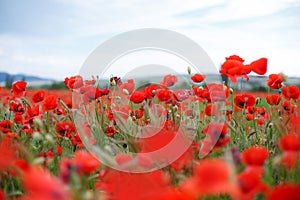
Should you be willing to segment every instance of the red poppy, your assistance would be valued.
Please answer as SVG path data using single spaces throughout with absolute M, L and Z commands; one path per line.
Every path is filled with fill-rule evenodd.
M 268 96 L 267 95 L 266 99 L 269 105 L 278 105 L 280 103 L 281 99 L 280 95 L 276 94 L 273 94 Z
M 109 170 L 111 171 L 107 172 L 103 178 L 103 182 L 98 182 L 98 188 L 107 191 L 108 199 L 128 199 L 132 200 L 149 199 L 156 199 L 157 196 L 165 191 L 167 187 L 168 182 L 164 176 L 163 171 L 160 170 L 148 173 L 126 173 L 114 170 Z
M 118 165 L 122 165 L 129 162 L 133 160 L 133 157 L 127 154 L 119 153 L 121 154 L 117 154 L 115 157 L 115 161 L 116 161 Z
M 0 142 L 0 158 L 1 156 L 0 163 L 0 173 L 2 170 L 6 170 L 12 167 L 16 158 L 16 151 L 14 147 L 8 143 L 4 142 Z
M 242 95 L 237 95 L 234 99 L 235 105 L 239 107 L 240 108 L 246 108 L 250 106 L 254 106 L 256 102 L 256 101 L 253 95 L 249 94 L 244 94 Z
M 206 135 L 207 135 L 205 139 L 206 145 L 208 145 L 215 148 L 219 148 L 224 146 L 230 142 L 230 136 L 229 138 L 227 134 L 228 132 L 228 125 L 225 123 L 220 123 L 212 122 L 205 128 L 204 128 L 202 132 Z
M 16 97 L 20 97 L 25 95 L 26 93 L 26 87 L 27 83 L 23 81 L 17 81 L 19 82 L 15 82 L 12 86 L 13 95 Z
M 6 198 L 6 196 L 3 190 L 0 188 L 0 200 L 5 200 Z
M 42 105 L 43 111 L 46 112 L 52 110 L 53 110 L 58 106 L 58 102 L 57 97 L 56 95 L 50 95 L 48 96 L 43 100 Z
M 282 92 L 284 97 L 288 99 L 292 99 L 296 100 L 298 99 L 300 95 L 300 91 L 298 87 L 293 85 L 294 86 L 290 86 L 283 88 Z
M 282 106 L 285 111 L 293 113 L 295 108 L 295 105 L 290 102 L 291 101 L 285 100 L 287 101 L 283 102 Z
M 269 156 L 269 151 L 264 147 L 250 147 L 242 153 L 242 161 L 247 165 L 262 166 L 266 160 Z
M 203 82 L 206 77 L 205 75 L 197 74 L 196 74 L 192 76 L 191 79 L 193 82 L 198 83 Z
M 24 108 L 22 104 L 21 103 L 11 102 L 10 105 L 10 111 L 11 111 L 18 115 L 22 115 L 23 114 L 25 109 Z
M 158 85 L 153 84 L 151 85 L 150 85 L 145 88 L 144 89 L 144 93 L 147 99 L 150 99 L 154 97 L 157 89 L 158 89 Z
M 22 115 L 15 115 L 14 118 L 14 122 L 18 124 L 23 124 L 23 119 Z
M 283 75 L 281 74 L 271 74 L 270 73 L 269 78 L 267 81 L 268 86 L 272 89 L 277 89 L 281 88 L 283 84 L 282 85 L 283 79 Z
M 236 83 L 238 78 L 242 76 L 244 76 L 248 81 L 249 79 L 250 78 L 246 75 L 249 74 L 251 72 L 251 68 L 249 65 L 245 65 L 243 64 L 244 60 L 238 56 L 234 55 L 233 56 L 227 57 L 225 62 L 222 64 L 221 68 L 220 73 L 226 76 L 234 83 Z
M 89 86 L 85 92 L 84 90 L 83 96 L 83 100 L 85 104 L 87 104 L 99 98 L 100 96 L 101 98 L 102 93 L 100 89 L 98 88 L 94 88 L 90 86 Z
M 63 151 L 63 148 L 60 146 L 56 146 L 55 148 L 57 155 L 61 155 Z
M 296 151 L 284 151 L 282 155 L 281 156 L 281 161 L 282 165 L 288 169 L 294 169 L 297 165 L 297 163 L 299 159 L 299 153 Z
M 22 175 L 21 177 L 23 185 L 25 191 L 25 195 L 23 197 L 24 199 L 39 200 L 37 199 L 53 200 L 57 200 L 70 199 L 71 197 L 71 193 L 69 189 L 66 185 L 64 185 L 62 181 L 54 176 L 53 176 L 42 168 L 35 166 L 33 167 L 29 166 L 24 169 L 20 169 L 22 170 Z
M 142 91 L 134 91 L 130 97 L 130 101 L 132 101 L 132 102 L 137 104 L 142 102 L 144 101 L 146 97 L 144 92 Z
M 32 97 L 32 101 L 35 103 L 37 103 L 43 101 L 45 97 L 46 92 L 43 90 L 38 90 L 40 91 L 35 92 Z
M 81 87 L 82 85 L 83 87 L 83 80 L 81 76 L 77 75 L 78 76 L 73 76 L 69 78 L 65 78 L 64 82 L 69 89 L 77 89 Z
M 217 106 L 213 104 L 208 104 L 205 109 L 205 114 L 208 116 L 215 116 L 217 112 Z
M 300 148 L 300 139 L 299 135 L 292 133 L 290 133 L 285 135 L 280 139 L 279 144 L 280 148 L 285 151 L 298 151 Z
M 194 176 L 184 181 L 180 186 L 181 191 L 190 195 L 196 199 L 202 196 L 213 195 L 228 194 L 235 199 L 238 193 L 236 188 L 233 183 L 230 182 L 230 176 L 231 172 L 228 166 L 224 161 L 216 159 L 206 159 L 208 160 L 203 160 L 198 163 L 195 167 L 194 172 Z
M 117 132 L 113 126 L 108 126 L 105 131 L 107 135 L 107 136 L 111 137 Z
M 62 122 L 58 123 L 55 125 L 56 129 L 56 133 L 57 132 L 59 136 L 64 137 L 71 137 L 74 133 L 76 129 L 75 130 L 75 125 L 73 123 L 66 121 L 67 122 Z
M 238 185 L 240 189 L 241 193 L 241 195 L 240 199 L 254 199 L 254 196 L 259 193 L 266 193 L 267 191 L 267 186 L 261 182 L 261 177 L 256 171 L 250 170 L 245 170 L 244 172 L 240 173 L 237 177 Z
M 129 95 L 134 91 L 135 84 L 134 83 L 133 79 L 131 79 L 126 82 L 128 83 L 123 83 L 120 85 L 120 89 L 122 90 L 126 89 Z
M 263 75 L 267 72 L 267 59 L 265 58 L 261 58 L 257 60 L 252 62 L 249 66 L 250 66 L 252 71 L 256 73 L 256 74 Z
M 178 79 L 176 76 L 172 75 L 166 75 L 167 76 L 164 76 L 163 80 L 160 82 L 160 86 L 163 88 L 169 87 L 175 85 L 173 84 L 177 83 Z
M 157 98 L 161 101 L 168 101 L 171 97 L 172 94 L 170 90 L 164 89 L 158 89 L 156 92 L 156 94 Z
M 0 130 L 4 133 L 6 133 L 10 132 L 13 127 L 13 123 L 9 120 L 4 120 L 0 122 Z
M 77 150 L 75 153 L 75 155 L 73 161 L 75 165 L 78 172 L 78 173 L 83 174 L 89 174 L 94 172 L 99 169 L 99 168 L 101 165 L 101 163 L 91 154 L 85 151 L 81 150 Z
M 173 93 L 174 96 L 177 101 L 181 101 L 185 100 L 189 98 L 189 91 L 187 90 L 175 90 Z
M 289 184 L 284 184 L 276 186 L 275 186 L 270 193 L 267 199 L 270 200 L 298 200 L 300 196 L 300 187 L 299 185 Z

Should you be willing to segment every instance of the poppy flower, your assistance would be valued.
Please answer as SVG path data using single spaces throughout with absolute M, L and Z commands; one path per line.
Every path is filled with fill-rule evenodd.
M 197 74 L 196 74 L 192 76 L 191 79 L 192 81 L 196 83 L 200 83 L 203 82 L 206 77 L 205 75 Z
M 178 79 L 177 76 L 171 75 L 166 75 L 160 83 L 160 85 L 162 88 L 166 88 L 172 86 L 176 83 L 177 83 Z
M 261 166 L 265 164 L 264 163 L 269 156 L 269 151 L 264 147 L 250 147 L 242 153 L 242 161 L 247 165 Z
M 144 87 L 144 91 L 143 89 L 145 95 L 147 99 L 150 99 L 154 97 L 155 95 L 156 90 L 158 89 L 158 85 L 154 84 L 151 84 L 153 85 L 150 85 L 145 88 Z
M 4 133 L 6 133 L 10 132 L 13 127 L 13 123 L 9 120 L 4 120 L 0 122 L 0 130 Z
M 99 169 L 99 168 L 101 165 L 101 163 L 91 154 L 85 151 L 81 150 L 77 150 L 75 153 L 74 157 L 73 162 L 75 165 L 78 173 L 81 174 L 89 174 L 94 172 Z
M 86 91 L 84 91 L 83 96 L 84 105 L 85 104 L 87 104 L 99 98 L 99 96 L 100 98 L 102 94 L 100 89 L 98 88 L 88 87 Z
M 57 97 L 56 95 L 50 95 L 48 96 L 43 100 L 42 105 L 43 111 L 46 112 L 52 110 L 53 110 L 58 106 L 58 102 Z
M 122 90 L 126 89 L 129 95 L 134 91 L 135 84 L 133 80 L 134 79 L 132 79 L 128 80 L 126 83 L 122 83 L 120 86 L 121 91 Z
M 99 184 L 100 188 L 106 191 L 109 199 L 128 199 L 132 200 L 149 199 L 156 199 L 157 196 L 162 193 L 167 189 L 168 183 L 164 175 L 163 171 L 159 170 L 153 172 L 147 173 L 127 173 L 119 171 L 113 170 L 109 170 L 105 175 L 102 180 L 104 184 Z
M 234 83 L 236 83 L 238 78 L 243 76 L 244 77 L 248 80 L 249 80 L 249 77 L 246 75 L 248 74 L 252 71 L 251 66 L 243 64 L 244 60 L 238 56 L 236 55 L 232 55 L 234 56 L 227 57 L 225 62 L 222 64 L 221 68 L 220 73 L 227 77 Z
M 282 83 L 284 79 L 282 74 L 271 74 L 270 73 L 269 78 L 267 81 L 267 85 L 272 89 L 278 89 L 282 87 L 283 85 Z
M 59 136 L 64 137 L 71 137 L 72 135 L 75 131 L 75 125 L 72 123 L 67 121 L 65 122 L 60 122 L 55 125 L 56 131 L 57 132 Z
M 14 147 L 8 143 L 6 143 L 3 141 L 4 142 L 0 142 L 0 158 L 1 156 L 0 163 L 0 173 L 3 170 L 5 170 L 13 166 L 14 162 L 16 159 L 16 151 Z
M 295 106 L 295 105 L 290 102 L 291 101 L 285 100 L 287 101 L 283 102 L 282 106 L 285 111 L 293 113 L 291 112 L 294 112 Z
M 110 86 L 116 86 L 116 85 L 120 86 L 122 83 L 122 81 L 120 77 L 111 77 L 110 80 Z
M 280 148 L 285 151 L 298 151 L 300 148 L 300 139 L 299 135 L 292 133 L 290 133 L 285 135 L 280 139 L 279 144 Z
M 267 200 L 298 200 L 300 196 L 300 187 L 299 185 L 289 184 L 283 184 L 281 185 L 275 186 L 271 191 L 269 195 L 268 196 Z
M 77 75 L 78 76 L 73 76 L 69 78 L 65 78 L 64 82 L 66 86 L 70 89 L 77 89 L 81 87 L 82 85 L 83 87 L 83 78 L 81 76 Z
M 257 60 L 252 62 L 249 66 L 250 66 L 252 71 L 259 75 L 264 75 L 267 71 L 267 58 L 261 58 Z
M 256 101 L 253 95 L 249 94 L 244 94 L 242 95 L 237 95 L 234 99 L 235 105 L 239 107 L 240 108 L 246 108 L 250 106 L 254 106 L 256 102 Z
M 205 109 L 205 114 L 208 116 L 215 116 L 217 112 L 217 106 L 213 104 L 208 104 Z
M 45 97 L 46 92 L 44 91 L 46 90 L 40 90 L 36 92 L 35 92 L 32 97 L 32 101 L 35 103 L 37 103 L 43 101 Z
M 3 190 L 0 188 L 0 200 L 5 200 L 6 198 L 6 196 Z
M 227 164 L 223 161 L 218 159 L 205 159 L 207 160 L 202 160 L 195 166 L 194 171 L 194 176 L 185 180 L 180 186 L 180 190 L 188 194 L 196 199 L 202 196 L 214 195 L 227 194 L 236 199 L 238 192 L 236 186 L 230 182 L 231 171 Z
M 20 97 L 25 95 L 26 93 L 26 87 L 27 83 L 23 81 L 17 81 L 19 82 L 15 82 L 12 86 L 13 95 L 16 97 Z
M 10 105 L 10 109 L 8 109 L 18 115 L 22 115 L 23 114 L 25 109 L 24 108 L 22 104 L 21 103 L 11 102 Z
M 293 86 L 284 87 L 282 91 L 283 96 L 287 99 L 291 99 L 296 100 L 298 99 L 300 95 L 300 91 L 298 87 L 293 85 Z
M 240 199 L 254 199 L 254 196 L 259 193 L 266 193 L 268 188 L 267 187 L 266 185 L 262 183 L 261 178 L 261 176 L 254 171 L 252 170 L 246 170 L 239 174 L 238 173 L 237 179 L 238 185 L 240 189 L 241 193 L 241 195 Z
M 108 126 L 105 131 L 107 135 L 107 136 L 111 137 L 117 132 L 113 126 Z
M 142 91 L 134 91 L 130 97 L 130 101 L 132 101 L 132 102 L 137 104 L 142 102 L 144 101 L 146 97 L 144 92 Z
M 156 92 L 156 94 L 157 98 L 161 101 L 167 101 L 171 98 L 172 92 L 170 90 L 164 89 L 158 89 Z
M 266 99 L 269 105 L 278 105 L 280 102 L 281 101 L 281 97 L 277 94 L 273 94 L 268 96 L 267 95 Z
M 177 101 L 183 101 L 189 98 L 189 91 L 187 90 L 175 90 L 173 93 L 174 96 Z
M 281 156 L 281 161 L 282 165 L 288 169 L 294 169 L 297 165 L 297 163 L 299 159 L 299 155 L 298 151 L 284 151 L 282 155 Z
M 22 184 L 24 188 L 25 194 L 23 197 L 25 199 L 38 200 L 36 199 L 55 200 L 71 199 L 71 193 L 69 189 L 61 180 L 54 176 L 53 176 L 42 168 L 41 168 L 37 166 L 29 166 L 24 169 L 21 169 L 22 173 L 21 179 L 23 184 Z

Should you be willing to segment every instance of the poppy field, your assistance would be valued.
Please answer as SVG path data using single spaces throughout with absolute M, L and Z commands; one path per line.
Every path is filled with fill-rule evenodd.
M 270 74 L 265 85 L 268 91 L 262 94 L 242 91 L 242 80 L 251 81 L 248 74 L 265 75 L 268 67 L 266 58 L 261 58 L 247 64 L 240 56 L 234 55 L 226 58 L 220 69 L 220 74 L 228 78 L 228 83 L 208 83 L 204 74 L 194 73 L 188 68 L 189 88 L 175 89 L 179 77 L 167 73 L 159 83 L 137 88 L 134 80 L 123 80 L 116 76 L 110 78 L 107 82 L 108 87 L 102 86 L 96 78 L 85 80 L 79 75 L 66 78 L 64 82 L 70 90 L 31 90 L 26 88 L 27 82 L 19 81 L 12 84 L 12 90 L 0 87 L 0 199 L 34 200 L 38 199 L 47 200 L 80 199 L 93 200 L 166 200 L 230 199 L 243 200 L 259 199 L 278 200 L 300 200 L 300 91 L 298 86 L 284 84 L 288 78 L 283 74 Z M 87 144 L 91 148 L 96 147 L 102 149 L 99 154 L 86 149 Z M 149 134 L 149 137 L 139 137 L 143 134 Z

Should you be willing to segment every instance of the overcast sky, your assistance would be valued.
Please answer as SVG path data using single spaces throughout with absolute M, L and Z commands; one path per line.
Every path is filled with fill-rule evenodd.
M 160 28 L 172 30 L 183 34 L 195 41 L 205 50 L 217 66 L 228 56 L 235 54 L 239 55 L 248 62 L 261 57 L 267 57 L 269 61 L 268 73 L 277 73 L 282 72 L 290 76 L 300 76 L 300 0 L 188 0 L 161 0 L 157 1 L 141 0 L 91 0 L 87 1 L 73 0 L 29 0 L 25 1 L 9 0 L 0 0 L 0 71 L 5 71 L 11 73 L 22 73 L 61 80 L 67 76 L 78 74 L 81 66 L 90 53 L 99 45 L 106 40 L 125 31 L 142 28 Z

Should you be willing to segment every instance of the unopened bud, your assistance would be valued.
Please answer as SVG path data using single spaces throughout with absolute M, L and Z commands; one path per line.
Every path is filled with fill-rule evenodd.
M 190 76 L 191 73 L 191 68 L 192 67 L 188 66 L 187 71 Z

